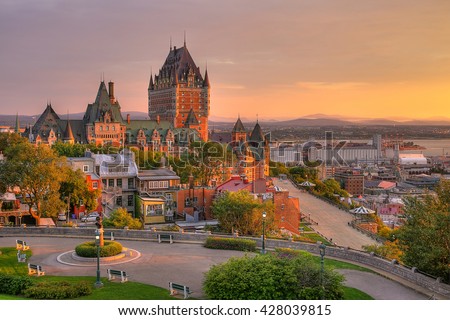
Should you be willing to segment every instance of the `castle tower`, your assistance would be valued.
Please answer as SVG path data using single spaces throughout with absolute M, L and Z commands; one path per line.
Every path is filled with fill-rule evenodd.
M 238 116 L 238 120 L 236 122 L 234 126 L 231 134 L 232 136 L 232 142 L 237 142 L 242 143 L 246 142 L 247 138 L 247 134 L 244 126 L 240 119 L 240 116 Z
M 148 112 L 151 120 L 157 120 L 158 116 L 161 121 L 165 120 L 172 122 L 175 128 L 182 128 L 189 127 L 198 131 L 202 140 L 208 141 L 208 118 L 210 110 L 210 84 L 207 69 L 203 78 L 199 68 L 196 65 L 184 43 L 183 47 L 179 48 L 171 46 L 169 53 L 163 65 L 154 78 L 150 75 L 148 91 Z M 193 112 L 194 118 L 189 114 Z M 198 124 L 193 125 L 193 122 L 198 122 Z M 190 115 L 190 123 L 187 124 Z

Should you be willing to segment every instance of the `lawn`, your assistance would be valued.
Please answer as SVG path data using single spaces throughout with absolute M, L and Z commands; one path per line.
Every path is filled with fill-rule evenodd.
M 348 287 L 344 287 L 344 300 L 374 300 L 371 296 L 355 288 Z
M 10 274 L 25 275 L 28 273 L 28 269 L 27 264 L 23 263 L 17 263 L 17 252 L 16 248 L 12 247 L 7 247 L 5 248 L 0 248 L 0 252 L 3 252 L 0 255 L 0 274 Z M 33 253 L 29 250 L 25 251 L 28 259 Z
M 105 285 L 101 288 L 95 289 L 91 295 L 82 297 L 75 300 L 163 300 L 178 299 L 170 295 L 168 288 L 166 289 L 150 285 L 134 282 L 127 282 L 123 283 L 117 282 L 111 282 L 106 278 L 101 278 L 101 282 Z M 93 286 L 96 281 L 96 277 L 66 276 L 46 276 L 37 278 L 36 281 L 62 281 L 73 282 L 86 281 L 92 283 Z

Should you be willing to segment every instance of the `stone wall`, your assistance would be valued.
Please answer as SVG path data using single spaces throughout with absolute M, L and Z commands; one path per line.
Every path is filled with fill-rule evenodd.
M 440 280 L 421 273 L 415 268 L 408 268 L 397 263 L 395 260 L 389 261 L 365 252 L 342 247 L 329 247 L 326 248 L 326 257 L 333 257 L 373 267 L 397 276 L 427 289 L 431 291 L 450 298 L 450 285 L 444 284 Z M 203 243 L 209 235 L 208 233 L 167 232 L 147 230 L 105 229 L 105 238 L 109 239 L 112 231 L 115 239 L 121 240 L 157 241 L 157 237 L 158 233 L 171 233 L 175 242 Z M 4 227 L 0 229 L 0 237 L 7 236 L 16 237 L 25 236 L 35 236 L 74 237 L 88 239 L 94 239 L 95 235 L 95 229 L 89 228 L 45 228 L 29 227 L 25 228 L 13 227 Z M 266 248 L 288 248 L 302 250 L 318 255 L 319 249 L 317 244 L 313 244 L 281 240 L 266 239 Z M 257 245 L 261 246 L 262 242 L 262 238 L 249 238 L 257 241 Z M 221 237 L 233 237 L 230 235 L 213 235 Z

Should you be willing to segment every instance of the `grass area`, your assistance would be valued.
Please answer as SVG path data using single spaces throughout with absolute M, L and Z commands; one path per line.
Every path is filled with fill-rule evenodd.
M 299 238 L 304 238 L 308 239 L 313 242 L 316 243 L 317 241 L 321 241 L 323 243 L 327 245 L 330 245 L 329 241 L 324 238 L 318 234 L 316 233 L 301 233 L 301 237 Z
M 331 266 L 336 269 L 345 269 L 356 270 L 366 272 L 374 273 L 374 271 L 365 267 L 364 267 L 346 262 L 341 261 L 327 258 L 325 258 L 324 261 L 324 265 L 329 266 Z M 314 259 L 319 263 L 320 261 L 320 257 L 314 255 Z
M 134 282 L 127 282 L 123 283 L 117 282 L 111 282 L 106 279 L 108 278 L 100 278 L 104 286 L 101 288 L 95 289 L 91 295 L 78 298 L 77 300 L 173 300 L 178 299 L 170 295 L 168 288 L 166 289 L 150 285 Z M 96 281 L 96 277 L 80 276 L 47 276 L 36 278 L 36 281 L 44 281 L 48 282 L 55 281 L 62 281 L 73 282 L 86 281 L 92 283 L 93 286 Z
M 313 231 L 313 229 L 308 226 L 311 224 L 307 223 L 309 224 L 305 223 L 301 223 L 300 226 L 300 228 L 303 228 L 303 231 L 308 232 Z
M 15 247 L 7 247 L 5 248 L 0 248 L 1 253 L 0 256 L 0 274 L 9 274 L 26 275 L 28 272 L 28 268 L 26 263 L 17 263 L 17 251 Z M 23 252 L 27 254 L 27 260 L 33 253 L 29 250 Z
M 344 287 L 344 300 L 374 300 L 371 296 L 355 288 L 348 287 Z

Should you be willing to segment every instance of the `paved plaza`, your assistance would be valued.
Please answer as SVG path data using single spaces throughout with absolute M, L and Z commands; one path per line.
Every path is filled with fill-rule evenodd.
M 203 298 L 202 285 L 204 274 L 212 265 L 224 262 L 233 257 L 249 254 L 237 251 L 206 249 L 201 244 L 189 243 L 159 243 L 152 241 L 134 241 L 118 240 L 123 246 L 133 250 L 133 254 L 122 261 L 101 262 L 101 277 L 107 277 L 106 268 L 112 268 L 126 271 L 130 276 L 129 280 L 168 288 L 169 281 L 175 282 L 189 286 L 194 293 L 192 297 Z M 27 237 L 21 237 L 30 244 L 33 254 L 29 262 L 42 265 L 47 275 L 63 275 L 96 276 L 96 265 L 92 262 L 80 262 L 70 258 L 70 252 L 80 243 L 89 240 L 84 239 L 61 237 Z M 364 291 L 376 299 L 395 300 L 406 300 L 427 299 L 427 296 L 401 284 L 378 275 L 349 270 L 341 270 L 346 277 L 348 286 L 354 287 Z M 8 247 L 15 246 L 15 237 L 0 237 L 0 247 Z

